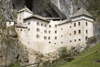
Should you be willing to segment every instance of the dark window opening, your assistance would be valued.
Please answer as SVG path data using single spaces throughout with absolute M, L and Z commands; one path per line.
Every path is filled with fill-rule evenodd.
M 57 31 L 54 32 L 57 33 Z
M 86 26 L 88 26 L 88 23 L 86 21 Z
M 57 37 L 54 38 L 57 39 Z
M 78 23 L 79 25 L 80 27 L 80 22 Z
M 57 27 L 57 25 L 54 26 Z
M 76 34 L 76 31 L 74 31 L 74 34 Z
M 81 41 L 81 39 L 78 40 Z
M 51 28 L 51 25 L 49 25 L 49 28 Z
M 51 42 L 48 43 L 51 44 Z
M 81 30 L 79 30 L 79 35 L 81 32 Z
M 85 39 L 87 42 L 88 38 L 87 35 Z
M 76 38 L 74 41 L 76 42 Z
M 74 23 L 74 27 L 76 27 L 76 23 Z
M 47 39 L 46 35 L 45 37 L 44 35 L 44 39 Z
M 86 30 L 86 34 L 88 34 L 88 30 Z
M 38 38 L 40 38 L 40 36 L 38 35 L 35 36 Z
M 37 29 L 38 33 L 40 30 L 38 27 Z
M 47 38 L 50 40 L 50 37 Z

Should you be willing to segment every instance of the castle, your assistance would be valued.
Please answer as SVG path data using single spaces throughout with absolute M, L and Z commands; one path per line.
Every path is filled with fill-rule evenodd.
M 69 49 L 70 49 L 72 45 L 73 46 L 80 44 L 86 46 L 87 39 L 91 37 L 93 37 L 93 29 L 94 19 L 92 15 L 87 11 L 83 8 L 80 8 L 75 14 L 71 14 L 74 12 L 72 11 L 70 16 L 67 20 L 63 20 L 59 18 L 53 17 L 54 18 L 47 17 L 43 17 L 33 13 L 34 12 L 32 12 L 26 7 L 22 9 L 18 11 L 17 17 L 17 21 L 16 30 L 19 36 L 19 41 L 23 44 L 27 46 L 29 48 L 33 48 L 35 50 L 39 51 L 43 53 L 48 53 L 56 50 L 60 47 L 65 47 L 65 46 Z M 73 10 L 72 7 L 71 10 Z

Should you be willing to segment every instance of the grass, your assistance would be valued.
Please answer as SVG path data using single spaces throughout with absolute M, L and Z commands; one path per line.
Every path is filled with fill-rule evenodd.
M 86 51 L 86 50 L 81 53 L 79 57 L 70 62 L 67 63 L 62 66 L 57 66 L 60 67 L 100 67 L 100 44 L 97 45 L 88 51 Z M 96 51 L 96 50 L 98 50 L 97 54 Z M 93 53 L 92 54 L 92 52 L 93 52 Z

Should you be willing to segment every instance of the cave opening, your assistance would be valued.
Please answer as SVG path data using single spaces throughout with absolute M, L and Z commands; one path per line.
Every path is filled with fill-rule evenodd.
M 27 8 L 28 8 L 32 11 L 33 6 L 32 8 L 32 6 L 33 0 L 26 0 L 25 4 Z

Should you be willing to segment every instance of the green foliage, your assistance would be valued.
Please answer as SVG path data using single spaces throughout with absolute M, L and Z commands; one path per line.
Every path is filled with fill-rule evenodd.
M 65 64 L 66 65 L 60 66 L 58 67 L 100 67 L 100 61 L 99 63 L 100 59 L 100 44 L 99 44 L 97 45 L 88 51 L 86 51 L 86 50 L 82 52 L 80 56 L 74 60 L 70 62 Z
M 15 64 L 11 64 L 7 67 L 20 67 L 21 65 L 21 63 L 19 62 Z

